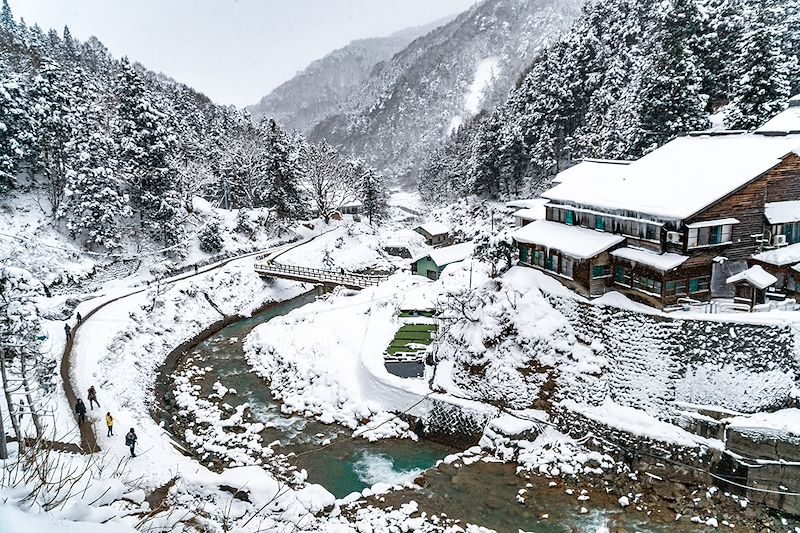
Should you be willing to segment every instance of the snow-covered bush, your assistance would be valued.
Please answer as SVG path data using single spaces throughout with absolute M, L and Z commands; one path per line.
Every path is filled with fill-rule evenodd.
M 219 221 L 214 220 L 208 223 L 203 229 L 198 236 L 200 243 L 200 249 L 207 253 L 216 253 L 222 250 L 223 246 L 223 243 L 221 235 L 221 227 Z

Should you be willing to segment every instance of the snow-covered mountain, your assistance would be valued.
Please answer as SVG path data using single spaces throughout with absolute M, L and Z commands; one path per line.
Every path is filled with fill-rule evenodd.
M 449 23 L 414 41 L 389 61 L 377 65 L 362 89 L 309 132 L 311 141 L 325 140 L 364 157 L 379 168 L 400 175 L 413 174 L 418 163 L 428 149 L 437 144 L 464 120 L 505 100 L 508 92 L 539 50 L 551 42 L 569 26 L 580 11 L 581 0 L 484 0 Z
M 356 40 L 316 61 L 265 96 L 256 104 L 247 108 L 255 120 L 265 117 L 273 118 L 287 129 L 305 132 L 339 108 L 353 92 L 361 88 L 376 65 L 389 59 L 419 37 L 453 20 L 451 16 L 420 26 L 404 29 L 385 37 L 362 39 Z

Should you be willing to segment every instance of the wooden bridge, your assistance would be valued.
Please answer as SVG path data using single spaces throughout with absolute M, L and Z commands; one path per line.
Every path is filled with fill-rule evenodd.
M 269 260 L 255 262 L 255 270 L 261 277 L 278 278 L 331 287 L 336 286 L 342 286 L 352 289 L 360 290 L 371 286 L 375 286 L 388 278 L 386 276 L 359 274 L 345 271 L 319 269 L 282 264 Z

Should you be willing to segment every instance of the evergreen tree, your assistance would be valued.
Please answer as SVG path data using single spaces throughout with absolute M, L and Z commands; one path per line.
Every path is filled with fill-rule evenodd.
M 7 0 L 2 0 L 2 8 L 0 11 L 0 29 L 4 30 L 8 32 L 13 32 L 15 25 L 14 18 Z
M 77 59 L 77 52 L 75 42 L 72 37 L 69 28 L 65 24 L 63 31 L 63 42 L 64 52 L 65 56 L 69 59 Z
M 300 182 L 302 175 L 298 150 L 292 143 L 288 135 L 279 129 L 274 120 L 269 120 L 266 126 L 266 135 L 267 143 L 270 153 L 270 182 L 266 199 L 266 206 L 272 208 L 279 220 L 283 221 L 300 219 L 305 215 L 306 209 L 303 200 Z
M 0 61 L 0 193 L 6 192 L 14 186 L 23 159 L 27 149 L 27 137 L 30 127 L 29 104 L 21 80 L 11 76 Z
M 221 230 L 219 221 L 213 220 L 206 225 L 200 233 L 199 237 L 200 247 L 201 251 L 208 253 L 219 253 L 223 248 L 223 242 L 221 236 Z
M 739 48 L 740 52 L 736 64 L 739 77 L 734 86 L 731 108 L 727 116 L 727 125 L 734 129 L 752 129 L 760 125 L 783 109 L 790 90 L 788 67 L 789 62 L 783 52 L 783 43 L 786 38 L 785 27 L 781 19 L 783 12 L 780 0 L 757 0 L 749 14 L 749 22 L 741 44 Z
M 180 194 L 175 188 L 179 184 L 176 171 L 170 165 L 176 145 L 166 115 L 154 105 L 145 85 L 145 81 L 134 65 L 123 59 L 117 81 L 117 118 L 115 130 L 119 138 L 121 171 L 129 182 L 133 206 L 139 213 L 141 226 L 162 242 L 169 244 L 176 244 L 182 236 L 180 216 L 184 212 Z
M 388 206 L 387 195 L 384 187 L 382 178 L 374 168 L 366 165 L 362 162 L 358 162 L 356 166 L 356 171 L 360 177 L 361 186 L 360 189 L 360 199 L 362 203 L 363 211 L 364 215 L 367 216 L 370 225 L 375 224 L 379 224 L 388 215 Z
M 701 16 L 694 0 L 669 0 L 665 5 L 663 13 L 659 18 L 654 35 L 655 42 L 644 71 L 639 114 L 641 137 L 635 149 L 635 155 L 644 154 L 665 143 L 676 135 L 694 130 L 706 129 L 709 125 L 705 110 L 706 98 L 701 94 L 702 78 L 697 66 L 699 61 L 692 49 L 693 43 L 697 40 Z

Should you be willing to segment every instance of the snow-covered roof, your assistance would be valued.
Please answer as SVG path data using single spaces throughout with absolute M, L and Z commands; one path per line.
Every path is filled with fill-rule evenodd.
M 789 107 L 769 120 L 757 129 L 755 131 L 759 133 L 800 133 L 800 93 L 789 100 Z
M 566 254 L 577 259 L 585 259 L 593 257 L 617 244 L 625 241 L 624 237 L 579 227 L 567 225 L 545 220 L 537 220 L 515 231 L 512 235 L 515 240 L 521 243 L 541 245 L 547 248 L 557 249 Z
M 510 209 L 516 209 L 535 208 L 541 205 L 542 206 L 546 204 L 548 200 L 541 198 L 533 198 L 531 199 L 521 199 L 513 200 L 506 202 L 505 206 Z
M 687 256 L 671 253 L 665 253 L 661 254 L 648 250 L 630 247 L 624 247 L 611 252 L 612 256 L 624 259 L 652 267 L 660 271 L 665 272 L 676 268 L 688 260 Z
M 360 207 L 364 205 L 361 201 L 357 200 L 350 202 L 340 205 L 339 208 L 340 208 Z
M 724 219 L 718 219 L 702 221 L 689 224 L 685 226 L 690 229 L 728 225 L 738 224 L 741 222 L 735 218 L 726 218 Z
M 593 159 L 584 159 L 579 163 L 570 167 L 565 170 L 558 173 L 553 181 L 559 183 L 575 180 L 597 180 L 616 175 L 619 166 L 626 166 L 632 161 Z
M 777 282 L 777 278 L 771 274 L 767 272 L 759 265 L 754 265 L 746 270 L 728 278 L 726 282 L 727 284 L 731 284 L 744 281 L 754 286 L 759 289 L 765 289 Z
M 425 257 L 430 258 L 439 268 L 449 264 L 461 261 L 471 256 L 475 247 L 471 242 L 467 242 L 450 246 L 439 248 L 434 250 L 425 256 L 415 259 L 414 262 Z
M 588 167 L 584 176 L 566 179 L 542 195 L 550 200 L 586 205 L 609 210 L 620 210 L 651 215 L 657 218 L 673 220 L 684 220 L 779 164 L 783 157 L 800 148 L 800 135 L 768 136 L 753 134 L 735 134 L 731 135 L 695 135 L 678 138 L 628 165 L 602 165 L 603 171 L 594 175 L 589 170 L 601 168 L 595 165 Z
M 547 201 L 545 200 L 541 207 L 533 208 L 529 208 L 521 209 L 513 213 L 513 217 L 521 218 L 525 220 L 538 220 L 546 218 L 546 213 L 545 204 Z
M 447 225 L 434 221 L 430 221 L 420 225 L 416 229 L 425 231 L 427 233 L 432 236 L 440 235 L 449 233 L 450 229 Z
M 772 224 L 779 224 L 800 221 L 800 201 L 795 200 L 793 201 L 773 202 L 765 204 L 765 215 L 768 221 Z
M 797 243 L 784 247 L 771 250 L 754 255 L 752 259 L 765 263 L 777 266 L 781 266 L 788 265 L 800 262 L 800 243 Z

